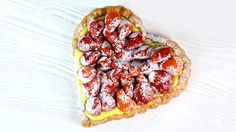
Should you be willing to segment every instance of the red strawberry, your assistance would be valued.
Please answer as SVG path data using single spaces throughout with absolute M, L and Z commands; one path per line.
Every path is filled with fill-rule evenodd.
M 117 32 L 110 32 L 112 33 L 108 32 L 109 31 L 105 28 L 103 31 L 103 34 L 106 38 L 111 44 L 115 43 L 118 39 L 118 37 Z
M 125 39 L 132 31 L 132 27 L 129 21 L 125 20 L 122 20 L 121 23 L 118 28 L 118 35 L 120 39 Z
M 126 71 L 129 69 L 129 62 L 123 61 L 125 62 L 115 60 L 115 62 L 114 60 L 111 64 L 111 67 L 115 69 L 118 68 L 123 70 Z
M 158 63 L 150 61 L 151 60 L 147 60 L 147 61 L 143 63 L 140 67 L 142 72 L 140 72 L 146 75 L 149 75 L 151 71 L 158 70 L 160 69 Z
M 161 63 L 161 66 L 163 70 L 164 70 L 173 76 L 179 75 L 178 74 L 179 71 L 177 62 L 175 59 L 176 58 L 169 58 L 169 59 Z
M 169 74 L 163 70 L 155 70 L 157 71 L 153 71 L 149 74 L 148 78 L 151 85 L 160 85 L 158 84 L 163 83 L 171 79 L 171 78 L 170 74 Z
M 163 48 L 159 48 L 154 50 L 154 51 L 151 55 L 150 57 L 152 61 L 160 62 L 166 60 L 171 57 L 172 51 L 173 50 L 169 47 L 165 47 Z
M 90 98 L 89 98 L 86 103 L 86 111 L 90 114 L 94 116 L 97 115 L 99 115 L 102 111 L 101 101 L 98 99 L 100 98 L 94 97 Z
M 96 45 L 95 44 L 95 49 L 98 50 L 102 45 L 104 41 L 103 42 L 104 39 L 102 35 L 97 36 L 99 37 L 93 38 L 93 40 Z
M 111 59 L 105 56 L 101 57 L 99 61 L 98 60 L 97 64 L 100 70 L 106 71 L 111 69 L 111 61 L 112 63 Z
M 110 44 L 106 41 L 105 40 L 102 44 L 102 47 L 101 45 L 100 49 L 102 53 L 102 55 L 107 56 L 113 56 L 114 54 L 114 52 Z
M 89 24 L 89 28 L 88 28 L 90 35 L 94 38 L 98 37 L 101 32 L 104 28 L 104 22 L 100 20 L 94 20 Z
M 156 89 L 159 93 L 164 94 L 169 92 L 173 85 L 173 84 L 172 80 L 171 75 L 166 72 L 162 70 L 156 70 L 158 71 L 154 71 L 149 74 L 149 81 L 152 86 L 156 88 Z
M 130 61 L 134 58 L 132 58 L 133 51 L 131 51 L 123 50 L 122 52 L 116 55 L 116 59 L 119 61 L 126 62 Z
M 123 70 L 120 69 L 114 69 L 108 72 L 108 77 L 111 78 L 116 78 L 114 79 L 119 80 L 121 75 L 121 71 Z
M 121 73 L 121 78 L 120 76 L 121 84 L 122 86 L 126 85 L 126 84 L 134 82 L 133 81 L 133 76 L 127 71 L 123 71 L 125 72 Z
M 100 83 L 101 85 L 100 78 L 99 77 L 95 77 L 94 79 L 89 82 L 84 84 L 85 91 L 86 97 L 95 97 L 98 93 L 100 89 Z
M 127 95 L 131 98 L 133 98 L 133 93 L 134 87 L 132 83 L 127 83 L 129 84 L 126 84 L 123 86 L 122 87 L 126 95 Z
M 113 32 L 120 23 L 121 21 L 121 16 L 118 12 L 114 11 L 111 11 L 107 12 L 107 13 L 105 17 L 105 25 L 108 30 L 108 32 L 111 32 L 109 33 Z
M 127 43 L 126 50 L 132 50 L 139 47 L 144 44 L 144 41 L 141 33 L 132 33 L 129 38 Z
M 78 49 L 82 51 L 86 51 L 93 50 L 95 49 L 96 43 L 95 44 L 91 37 L 87 36 L 83 36 L 80 40 L 78 45 Z
M 114 81 L 110 78 L 109 78 L 102 84 L 101 88 L 101 92 L 103 93 L 107 93 L 108 94 L 113 95 L 113 93 L 114 93 L 116 89 L 116 85 Z
M 89 65 L 93 65 L 94 64 L 100 59 L 101 53 L 100 51 L 88 51 L 87 53 L 86 51 L 83 55 L 80 60 L 82 65 L 86 66 Z
M 114 51 L 118 54 L 122 52 L 124 50 L 125 42 L 124 40 L 119 40 L 117 41 L 113 44 L 112 45 L 114 49 Z
M 158 85 L 154 85 L 154 86 L 159 93 L 161 94 L 165 94 L 169 92 L 170 92 L 170 91 L 173 86 L 173 84 L 172 79 L 169 80 L 163 83 L 161 83 Z
M 148 84 L 148 81 L 146 77 L 142 74 L 139 74 L 136 78 L 137 81 L 140 82 L 147 82 Z
M 102 104 L 102 110 L 105 111 L 109 111 L 113 109 L 116 105 L 116 101 L 115 100 L 110 94 L 104 93 L 100 93 L 99 96 L 100 99 Z
M 137 49 L 134 51 L 133 56 L 134 59 L 145 59 L 149 58 L 152 51 L 152 48 L 150 46 L 144 45 L 142 46 L 141 46 Z
M 144 105 L 152 101 L 154 97 L 154 92 L 150 86 L 149 83 L 145 82 L 140 82 L 136 85 L 135 92 L 135 102 L 140 105 Z
M 79 79 L 82 83 L 86 83 L 91 81 L 96 75 L 96 70 L 90 66 L 84 66 L 79 70 L 78 75 Z
M 108 79 L 107 74 L 104 72 L 100 70 L 98 70 L 97 75 L 97 77 L 99 77 L 101 81 L 102 84 Z
M 121 89 L 120 89 L 116 92 L 117 106 L 118 108 L 124 112 L 129 112 L 134 110 L 136 106 L 136 104 L 130 97 L 126 95 L 124 91 Z
M 143 63 L 140 61 L 138 61 L 134 60 L 131 64 L 129 68 L 129 72 L 130 72 L 132 76 L 136 76 L 140 74 L 141 74 L 142 71 L 140 67 Z

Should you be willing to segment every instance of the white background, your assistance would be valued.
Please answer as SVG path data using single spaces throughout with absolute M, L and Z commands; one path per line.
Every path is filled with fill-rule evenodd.
M 16 131 L 21 132 L 54 132 L 117 131 L 121 132 L 128 131 L 215 131 L 236 131 L 236 22 L 236 4 L 232 1 L 193 1 L 185 0 L 178 1 L 138 0 L 107 1 L 93 0 L 24 0 L 0 0 L 0 132 L 12 132 Z M 136 116 L 133 118 L 110 122 L 106 124 L 91 128 L 84 128 L 79 124 L 78 107 L 76 103 L 77 96 L 74 75 L 74 68 L 71 43 L 72 34 L 76 25 L 81 21 L 83 17 L 96 7 L 102 7 L 106 5 L 124 5 L 132 10 L 143 19 L 144 27 L 149 31 L 165 35 L 178 42 L 184 48 L 188 55 L 192 60 L 192 74 L 188 89 L 179 96 L 166 105 L 162 106 L 155 110 L 150 110 L 144 114 Z

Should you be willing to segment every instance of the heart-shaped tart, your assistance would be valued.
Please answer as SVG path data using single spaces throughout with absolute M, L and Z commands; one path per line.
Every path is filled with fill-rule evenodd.
M 178 46 L 176 42 L 158 35 L 155 35 L 151 33 L 146 33 L 142 26 L 141 19 L 128 9 L 121 6 L 107 6 L 107 7 L 96 9 L 86 16 L 77 27 L 74 33 L 73 40 L 73 44 L 76 69 L 76 78 L 79 96 L 80 114 L 82 118 L 82 125 L 86 127 L 94 126 L 100 124 L 113 120 L 132 117 L 138 113 L 143 113 L 152 108 L 157 108 L 159 105 L 168 103 L 172 98 L 178 96 L 187 86 L 191 70 L 191 61 L 186 55 L 183 49 Z

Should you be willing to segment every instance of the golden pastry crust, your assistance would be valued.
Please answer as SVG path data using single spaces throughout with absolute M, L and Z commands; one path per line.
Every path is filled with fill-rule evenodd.
M 180 57 L 183 63 L 183 68 L 182 73 L 179 77 L 177 86 L 174 87 L 169 93 L 159 96 L 155 97 L 151 104 L 150 104 L 146 106 L 139 106 L 133 111 L 129 113 L 125 113 L 120 115 L 113 115 L 101 120 L 91 120 L 85 116 L 85 117 L 82 121 L 82 126 L 87 127 L 95 126 L 101 124 L 108 122 L 108 121 L 117 120 L 124 118 L 130 118 L 137 114 L 145 113 L 148 109 L 152 109 L 156 108 L 160 105 L 168 103 L 171 99 L 178 96 L 187 86 L 191 71 L 191 61 L 187 56 L 182 48 L 175 42 L 167 38 L 162 37 L 162 36 L 150 34 L 147 34 L 145 37 L 153 42 L 157 42 L 163 45 L 166 45 L 172 48 L 174 52 L 175 57 Z M 136 27 L 140 27 L 142 29 L 141 19 L 134 14 L 133 12 L 126 8 L 121 6 L 109 6 L 102 8 L 96 9 L 93 11 L 83 19 L 79 26 L 77 26 L 73 37 L 73 48 L 75 49 L 78 42 L 79 36 L 79 34 L 84 27 L 87 26 L 88 22 L 92 19 L 95 19 L 106 14 L 107 11 L 113 10 L 118 12 L 126 18 L 135 24 Z

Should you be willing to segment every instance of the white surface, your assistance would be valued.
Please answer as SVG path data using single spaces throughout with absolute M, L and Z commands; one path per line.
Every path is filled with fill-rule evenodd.
M 235 83 L 236 73 L 236 35 L 235 3 L 228 1 L 220 2 L 212 1 L 189 1 L 163 2 L 155 0 L 151 1 L 144 0 L 131 3 L 132 0 L 124 1 L 87 1 L 67 0 L 63 1 L 59 0 L 48 0 L 42 1 L 34 0 L 16 1 L 8 0 L 4 1 L 0 0 L 0 132 L 25 131 L 23 132 L 38 131 L 74 132 L 85 131 L 161 131 L 236 131 L 236 87 Z M 144 25 L 147 30 L 164 34 L 180 43 L 192 60 L 192 76 L 188 89 L 179 96 L 166 105 L 162 106 L 155 110 L 150 110 L 146 113 L 127 120 L 114 121 L 100 126 L 87 129 L 80 126 L 77 112 L 78 108 L 76 101 L 77 97 L 75 93 L 76 89 L 74 75 L 71 41 L 72 34 L 76 25 L 80 22 L 84 15 L 90 12 L 94 8 L 113 4 L 122 4 L 133 10 L 138 15 L 143 19 Z

